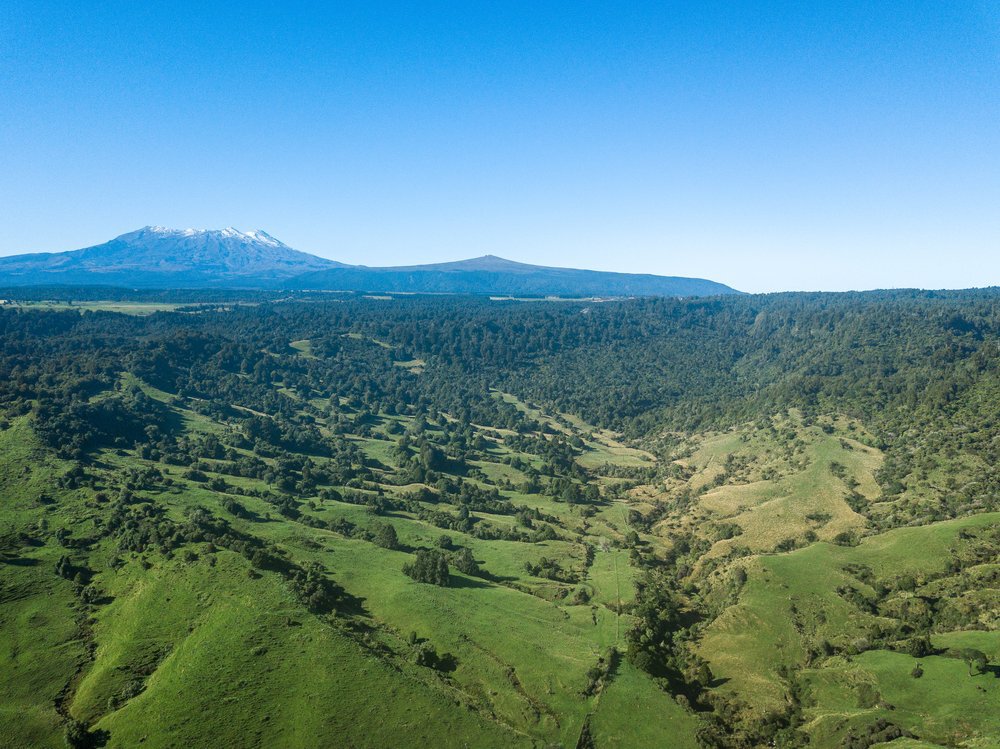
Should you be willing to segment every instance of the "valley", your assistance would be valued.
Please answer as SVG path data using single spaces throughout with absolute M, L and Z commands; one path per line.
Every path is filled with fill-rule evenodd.
M 998 296 L 972 293 L 943 299 L 806 297 L 517 304 L 434 298 L 263 301 L 187 313 L 165 309 L 0 309 L 3 380 L 0 407 L 0 739 L 4 746 L 248 746 L 885 747 L 990 747 L 1000 737 L 1000 510 L 995 489 Z M 850 373 L 829 364 L 853 356 Z

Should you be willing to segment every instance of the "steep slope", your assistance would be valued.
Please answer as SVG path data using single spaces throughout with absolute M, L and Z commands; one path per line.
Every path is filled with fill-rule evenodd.
M 728 286 L 704 279 L 606 272 L 539 266 L 515 262 L 490 255 L 451 263 L 382 268 L 371 268 L 360 266 L 339 267 L 309 273 L 289 280 L 287 287 L 297 289 L 361 290 L 397 292 L 492 294 L 519 296 L 703 296 L 738 293 Z
M 11 285 L 59 284 L 102 284 L 153 287 L 157 286 L 178 287 L 215 286 L 258 287 L 272 285 L 281 280 L 306 272 L 338 266 L 335 262 L 295 250 L 262 231 L 174 229 L 148 226 L 100 245 L 63 253 L 41 253 L 0 258 L 0 279 Z

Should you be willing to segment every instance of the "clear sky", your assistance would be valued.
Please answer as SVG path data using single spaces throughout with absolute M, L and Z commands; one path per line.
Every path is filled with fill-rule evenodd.
M 916 286 L 934 288 L 1000 285 L 1000 1 L 786 2 L 559 2 L 503 0 L 492 2 L 65 2 L 3 0 L 0 4 L 0 254 L 71 249 L 95 244 L 141 226 L 261 228 L 294 247 L 350 263 L 382 265 L 450 260 L 490 253 L 525 262 L 711 278 L 748 291 Z

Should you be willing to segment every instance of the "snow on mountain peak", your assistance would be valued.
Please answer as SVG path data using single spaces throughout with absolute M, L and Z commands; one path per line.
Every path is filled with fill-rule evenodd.
M 263 244 L 272 247 L 284 247 L 284 244 L 262 230 L 258 229 L 242 231 L 230 226 L 220 230 L 200 229 L 193 228 L 181 229 L 174 229 L 167 227 L 156 225 L 144 227 L 140 232 L 167 237 L 192 237 L 209 235 L 215 235 L 223 238 L 232 239 L 244 242 Z
M 209 230 L 191 228 L 183 229 L 175 229 L 158 225 L 153 226 L 147 226 L 135 233 L 146 233 L 167 236 L 183 236 L 188 237 L 206 233 Z

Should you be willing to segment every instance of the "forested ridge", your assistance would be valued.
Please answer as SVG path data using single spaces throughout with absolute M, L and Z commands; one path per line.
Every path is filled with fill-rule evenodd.
M 242 740 L 251 725 L 260 745 L 413 743 L 655 746 L 670 734 L 689 747 L 816 746 L 988 746 L 1000 733 L 989 707 L 997 705 L 1000 412 L 1000 291 L 900 291 L 604 301 L 496 301 L 478 297 L 212 294 L 48 290 L 29 304 L 0 306 L 0 494 L 5 518 L 0 595 L 10 689 L 0 697 L 5 716 L 30 706 L 31 721 L 2 735 L 10 745 L 127 745 L 143 736 L 156 745 Z M 326 642 L 369 688 L 390 682 L 399 693 L 376 734 L 356 733 L 336 716 L 302 718 L 312 696 L 273 693 L 297 635 L 285 621 L 309 622 L 309 642 Z M 234 697 L 221 673 L 255 649 L 268 692 L 246 698 L 261 710 L 232 716 L 215 728 L 176 704 L 173 689 L 194 689 L 205 704 Z M 198 597 L 209 579 L 223 597 L 271 596 L 287 614 L 261 630 L 239 620 L 208 624 L 221 614 Z M 76 654 L 33 667 L 15 630 L 31 620 L 46 631 L 36 647 Z M 173 624 L 129 623 L 129 608 L 162 587 Z M 329 710 L 356 710 L 367 700 L 316 677 Z M 125 315 L 68 300 L 168 305 L 170 310 Z M 436 717 L 402 740 L 407 703 Z M 200 635 L 215 674 L 184 643 Z M 933 690 L 955 690 L 958 708 L 935 704 Z M 156 654 L 136 651 L 136 636 L 157 644 Z M 486 623 L 498 615 L 510 628 L 501 635 Z M 41 702 L 24 684 L 43 683 Z M 196 687 L 186 672 L 213 683 Z

